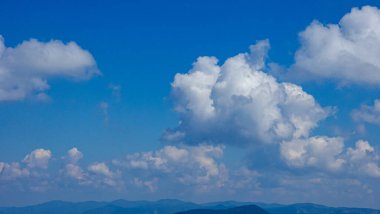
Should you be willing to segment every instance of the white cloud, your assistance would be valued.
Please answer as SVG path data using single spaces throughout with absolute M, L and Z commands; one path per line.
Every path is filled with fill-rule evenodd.
M 148 188 L 150 192 L 155 192 L 158 188 L 156 184 L 158 180 L 157 178 L 153 178 L 155 179 L 145 181 L 138 178 L 134 178 L 133 181 L 134 185 L 138 186 L 139 187 L 144 187 Z
M 368 175 L 373 177 L 380 178 L 380 168 L 377 164 L 373 163 L 367 163 L 366 168 L 365 166 L 365 171 Z
M 359 108 L 361 109 L 356 109 L 351 112 L 351 115 L 354 121 L 359 122 L 363 122 L 380 125 L 380 100 L 376 99 L 373 106 L 363 105 Z
M 131 170 L 139 170 L 156 172 L 159 174 L 165 174 L 166 176 L 170 176 L 175 180 L 183 184 L 202 184 L 210 182 L 212 180 L 223 178 L 224 165 L 217 162 L 217 159 L 223 155 L 223 147 L 219 146 L 203 145 L 198 146 L 165 146 L 164 148 L 154 151 L 145 152 L 132 154 L 127 156 L 126 160 L 113 162 L 117 165 L 123 166 Z
M 358 173 L 362 173 L 367 176 L 380 178 L 380 171 L 379 162 L 380 158 L 376 150 L 366 141 L 360 140 L 355 143 L 355 148 L 348 148 L 346 154 L 346 156 L 349 161 L 350 166 L 351 170 Z
M 114 175 L 105 163 L 95 163 L 91 164 L 88 168 L 88 170 L 94 173 L 106 176 L 106 177 L 110 177 L 110 178 L 114 176 Z
M 65 171 L 68 176 L 78 180 L 85 180 L 87 175 L 84 172 L 79 166 L 75 164 L 70 163 L 65 165 Z
M 74 179 L 74 181 L 80 185 L 84 186 L 99 187 L 106 187 L 104 186 L 112 187 L 116 189 L 120 189 L 123 185 L 123 181 L 120 178 L 119 172 L 112 172 L 106 164 L 102 162 L 96 162 L 91 164 L 86 168 L 81 167 L 79 160 L 83 158 L 83 153 L 79 151 L 75 146 L 67 152 L 67 156 L 62 158 L 62 160 L 67 160 L 68 163 L 65 164 L 63 169 L 60 170 L 66 177 Z
M 120 171 L 112 172 L 108 166 L 103 162 L 96 162 L 88 166 L 87 170 L 93 174 L 90 174 L 90 180 L 92 185 L 95 186 L 101 186 L 105 185 L 118 189 L 122 189 L 124 185 L 124 183 L 121 179 Z M 94 175 L 96 176 L 91 176 Z
M 340 20 L 338 24 L 323 25 L 317 21 L 312 22 L 304 31 L 300 33 L 301 46 L 295 56 L 294 73 L 304 78 L 322 77 L 328 79 L 335 79 L 343 83 L 372 84 L 380 84 L 380 50 L 380 11 L 377 7 L 365 6 L 361 8 L 354 8 Z
M 52 156 L 52 154 L 50 150 L 40 149 L 36 149 L 29 154 L 24 157 L 23 161 L 25 163 L 30 167 L 33 168 L 46 168 L 48 167 L 48 163 L 50 159 Z
M 25 168 L 22 168 L 19 163 L 16 162 L 8 164 L 9 163 L 0 162 L 0 179 L 9 180 L 10 180 L 21 177 L 29 176 L 30 174 L 29 170 Z
M 0 101 L 11 101 L 22 100 L 28 97 L 33 97 L 44 100 L 49 99 L 45 92 L 50 88 L 47 79 L 61 77 L 70 78 L 76 80 L 85 80 L 91 78 L 92 76 L 100 74 L 96 66 L 96 62 L 90 52 L 81 48 L 74 42 L 64 43 L 58 40 L 52 40 L 48 42 L 41 42 L 35 39 L 31 39 L 23 42 L 15 47 L 5 47 L 4 40 L 0 34 Z
M 86 172 L 78 165 L 78 161 L 83 158 L 83 153 L 79 151 L 76 147 L 74 147 L 67 151 L 67 156 L 62 158 L 63 159 L 67 160 L 68 162 L 65 166 L 63 170 L 65 174 L 66 175 L 77 180 L 82 184 L 89 184 L 88 178 L 89 178 Z
M 334 172 L 339 171 L 346 174 L 350 174 L 361 177 L 361 176 L 380 177 L 379 170 L 379 162 L 380 158 L 375 150 L 367 141 L 361 140 L 356 141 L 354 148 L 349 147 L 345 149 L 344 143 L 342 138 L 335 138 L 323 136 L 319 136 L 303 139 L 297 139 L 281 143 L 281 156 L 286 163 L 291 167 L 300 168 L 306 168 L 311 167 Z
M 312 96 L 303 91 L 301 87 L 290 83 L 280 83 L 273 77 L 262 71 L 269 44 L 265 39 L 250 47 L 251 53 L 239 54 L 226 60 L 223 65 L 219 66 L 216 57 L 199 57 L 189 72 L 184 74 L 176 74 L 172 86 L 172 92 L 176 110 L 180 116 L 180 123 L 178 127 L 172 130 L 167 130 L 163 136 L 163 140 L 182 141 L 186 143 L 225 143 L 236 144 L 251 143 L 256 141 L 269 142 L 308 136 L 311 129 L 315 128 L 318 122 L 328 116 L 329 111 L 320 107 Z
M 347 152 L 350 159 L 351 160 L 353 161 L 360 160 L 367 158 L 368 154 L 372 153 L 374 152 L 374 148 L 366 141 L 360 140 L 356 142 L 356 147 L 354 148 L 348 148 L 348 150 Z
M 326 169 L 334 171 L 341 169 L 345 162 L 345 160 L 339 157 L 343 151 L 344 147 L 343 138 L 331 138 L 323 136 L 314 137 L 303 139 L 297 139 L 281 143 L 281 155 L 284 160 L 291 166 L 298 167 L 306 167 L 310 166 L 318 168 Z
M 82 152 L 81 152 L 75 147 L 74 147 L 67 152 L 67 156 L 70 162 L 75 163 L 79 161 L 79 160 L 83 158 L 83 156 Z

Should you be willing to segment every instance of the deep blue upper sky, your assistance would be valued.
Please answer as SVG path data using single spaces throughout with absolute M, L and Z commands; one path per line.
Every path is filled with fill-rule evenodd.
M 46 91 L 50 100 L 42 102 L 29 97 L 15 101 L 0 101 L 0 163 L 20 162 L 20 167 L 30 171 L 30 176 L 0 180 L 0 205 L 27 204 L 53 199 L 78 200 L 107 200 L 116 198 L 139 199 L 153 199 L 169 197 L 190 200 L 222 200 L 227 199 L 284 202 L 299 202 L 306 201 L 350 206 L 353 200 L 357 201 L 354 206 L 380 207 L 374 201 L 379 195 L 380 175 L 366 178 L 330 173 L 315 167 L 308 169 L 292 168 L 281 162 L 276 170 L 279 180 L 261 182 L 254 179 L 242 185 L 252 186 L 252 192 L 247 192 L 238 197 L 229 192 L 225 198 L 208 192 L 203 198 L 178 183 L 178 188 L 184 190 L 176 195 L 174 191 L 159 191 L 171 184 L 169 179 L 184 174 L 175 168 L 170 176 L 157 173 L 152 175 L 143 172 L 117 168 L 116 162 L 129 154 L 163 149 L 168 144 L 161 139 L 166 129 L 171 128 L 180 131 L 187 130 L 186 117 L 172 110 L 180 98 L 173 98 L 171 85 L 177 73 L 186 73 L 199 56 L 216 56 L 220 65 L 227 59 L 239 53 L 247 52 L 250 45 L 264 39 L 269 39 L 270 47 L 266 64 L 275 63 L 287 71 L 295 62 L 295 53 L 300 47 L 299 33 L 305 30 L 314 19 L 325 24 L 335 24 L 354 7 L 368 5 L 380 7 L 379 1 L 350 0 L 338 1 L 274 1 L 244 1 L 240 0 L 228 1 L 103 1 L 99 0 L 85 1 L 25 1 L 3 0 L 0 5 L 0 31 L 6 47 L 13 47 L 32 38 L 44 43 L 58 39 L 66 43 L 72 41 L 91 53 L 101 74 L 85 81 L 73 80 L 65 76 L 53 76 L 48 78 L 50 89 Z M 355 123 L 350 113 L 364 104 L 372 106 L 380 91 L 376 85 L 349 84 L 343 86 L 336 80 L 297 81 L 290 78 L 286 80 L 302 86 L 304 91 L 313 96 L 322 107 L 332 106 L 334 113 L 326 119 L 321 120 L 310 136 L 318 135 L 344 138 L 347 147 L 353 147 L 358 139 L 368 140 L 374 149 L 379 148 L 378 122 Z M 123 186 L 113 189 L 115 185 L 97 184 L 93 187 L 82 179 L 78 184 L 73 181 L 57 181 L 52 185 L 44 183 L 42 190 L 29 190 L 23 185 L 38 185 L 42 176 L 32 176 L 32 170 L 24 156 L 34 150 L 40 148 L 51 150 L 50 167 L 42 173 L 52 173 L 64 177 L 62 170 L 67 150 L 77 147 L 84 155 L 81 168 L 91 173 L 108 174 L 103 170 L 91 168 L 91 164 L 105 162 Z M 298 187 L 281 186 L 287 181 L 299 183 L 302 188 L 313 190 L 319 188 L 306 182 L 314 178 L 338 189 L 347 188 L 337 183 L 352 185 L 351 193 L 359 196 L 353 199 L 349 197 L 334 201 L 331 197 L 325 198 L 321 195 L 330 193 L 321 191 L 306 199 L 297 197 Z M 255 172 L 255 166 L 249 163 L 255 156 L 255 148 L 235 146 L 222 142 L 213 142 L 213 135 L 199 137 L 212 145 L 225 144 L 224 156 L 219 159 L 228 166 L 244 166 Z M 278 197 L 273 198 L 257 192 L 257 185 L 262 192 L 268 189 L 281 189 Z M 70 188 L 57 197 L 55 193 L 66 187 Z M 281 159 L 278 152 L 273 154 L 275 163 Z M 146 193 L 136 194 L 140 188 L 147 187 Z M 104 196 L 90 196 L 97 191 L 103 192 Z M 366 134 L 354 135 L 358 128 Z M 120 90 L 113 91 L 110 86 L 118 86 Z M 180 144 L 192 152 L 193 142 L 190 147 Z M 230 171 L 231 178 L 240 173 Z M 367 197 L 369 201 L 363 202 L 358 199 Z M 341 150 L 342 157 L 349 151 Z M 180 119 L 184 125 L 177 128 Z M 25 68 L 26 72 L 39 72 Z M 241 181 L 231 179 L 235 185 Z M 200 170 L 209 169 L 201 165 Z M 0 60 L 0 74 L 3 65 Z M 190 130 L 188 136 L 196 131 Z M 222 119 L 219 123 L 228 123 Z M 253 152 L 244 152 L 248 148 Z M 108 107 L 101 107 L 104 102 Z M 261 141 L 254 137 L 255 142 Z M 281 194 L 288 191 L 289 195 Z M 80 189 L 83 193 L 78 195 Z

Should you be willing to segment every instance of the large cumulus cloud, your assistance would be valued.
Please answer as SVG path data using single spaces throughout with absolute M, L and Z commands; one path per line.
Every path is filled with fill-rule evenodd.
M 183 142 L 192 144 L 208 142 L 214 143 L 247 144 L 257 141 L 270 143 L 282 140 L 309 136 L 310 131 L 317 126 L 319 121 L 328 116 L 329 110 L 321 107 L 310 94 L 306 93 L 300 86 L 291 83 L 279 82 L 272 76 L 262 71 L 265 65 L 264 61 L 270 44 L 266 39 L 250 47 L 250 53 L 243 53 L 227 59 L 221 66 L 215 57 L 199 57 L 189 72 L 176 74 L 172 86 L 172 92 L 176 110 L 180 117 L 180 123 L 178 127 L 168 130 L 163 136 L 163 140 L 170 141 Z
M 377 7 L 365 6 L 361 8 L 353 8 L 351 12 L 342 17 L 338 24 L 331 24 L 325 25 L 317 21 L 312 22 L 304 31 L 300 33 L 301 46 L 298 50 L 295 56 L 295 63 L 293 67 L 293 74 L 303 78 L 315 78 L 334 79 L 342 83 L 352 83 L 368 85 L 375 85 L 380 83 L 380 11 Z

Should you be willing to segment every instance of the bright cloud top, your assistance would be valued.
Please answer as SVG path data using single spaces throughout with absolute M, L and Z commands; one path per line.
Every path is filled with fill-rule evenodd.
M 317 126 L 319 121 L 329 116 L 329 111 L 321 107 L 312 96 L 302 90 L 300 86 L 290 83 L 280 83 L 272 76 L 262 71 L 269 44 L 266 39 L 250 47 L 251 52 L 239 54 L 226 60 L 223 65 L 218 65 L 218 60 L 214 57 L 199 57 L 189 72 L 184 74 L 177 74 L 172 84 L 173 98 L 175 105 L 175 110 L 179 113 L 181 121 L 178 127 L 165 133 L 163 139 L 167 141 L 181 141 L 192 144 L 205 142 L 212 143 L 244 144 L 253 142 L 258 140 L 262 142 L 276 142 L 280 140 L 297 138 L 309 136 L 310 131 Z
M 324 25 L 317 21 L 315 21 L 308 26 L 305 31 L 300 33 L 301 47 L 296 54 L 294 67 L 296 71 L 300 76 L 308 78 L 313 77 L 320 77 L 328 79 L 332 78 L 344 83 L 373 84 L 380 84 L 380 11 L 377 7 L 365 6 L 360 9 L 354 8 L 340 20 L 339 24 L 334 24 Z
M 100 74 L 95 61 L 90 52 L 81 48 L 74 42 L 64 43 L 58 40 L 52 40 L 48 42 L 41 42 L 35 39 L 31 39 L 23 42 L 15 47 L 5 47 L 4 40 L 0 34 L 0 101 L 10 101 L 21 100 L 30 97 L 34 97 L 38 99 L 45 99 L 49 97 L 44 93 L 50 87 L 47 81 L 50 78 L 63 77 L 78 80 L 85 80 L 91 78 L 92 76 Z
M 48 163 L 50 159 L 52 156 L 52 154 L 50 150 L 41 149 L 37 149 L 33 151 L 30 154 L 26 155 L 23 161 L 25 163 L 30 167 L 32 168 L 36 167 L 37 168 L 46 168 L 48 167 Z

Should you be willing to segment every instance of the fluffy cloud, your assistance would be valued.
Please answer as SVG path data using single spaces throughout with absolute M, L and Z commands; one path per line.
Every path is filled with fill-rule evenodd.
M 120 172 L 112 172 L 108 166 L 103 162 L 96 162 L 91 164 L 86 168 L 80 166 L 79 160 L 83 158 L 83 153 L 79 151 L 76 147 L 74 147 L 68 151 L 66 156 L 61 159 L 68 161 L 64 166 L 64 168 L 60 170 L 65 176 L 72 179 L 80 185 L 85 186 L 99 187 L 108 186 L 118 189 L 122 187 L 124 183 L 120 179 Z
M 262 71 L 266 54 L 270 43 L 265 39 L 250 47 L 251 52 L 237 55 L 226 60 L 223 65 L 218 65 L 218 60 L 214 57 L 199 57 L 189 72 L 184 74 L 176 74 L 172 86 L 172 92 L 176 110 L 180 116 L 180 125 L 174 129 L 167 130 L 162 139 L 168 141 L 182 141 L 186 143 L 223 143 L 238 144 L 251 143 L 255 141 L 269 142 L 302 137 L 307 137 L 312 129 L 316 127 L 318 122 L 328 116 L 329 111 L 320 107 L 313 97 L 294 84 L 277 82 L 275 78 Z
M 52 154 L 50 150 L 41 149 L 37 149 L 33 151 L 30 154 L 26 155 L 23 161 L 25 163 L 30 167 L 33 168 L 46 168 L 48 167 L 48 163 L 50 159 L 52 156 Z
M 113 162 L 117 165 L 122 166 L 130 170 L 150 171 L 167 176 L 183 184 L 206 184 L 214 180 L 222 181 L 225 174 L 225 166 L 217 161 L 223 154 L 223 147 L 219 146 L 203 145 L 198 146 L 165 146 L 164 148 L 154 151 L 145 152 L 132 154 L 127 156 L 126 160 Z
M 64 77 L 79 80 L 83 80 L 91 78 L 92 76 L 100 74 L 96 66 L 96 63 L 93 57 L 88 51 L 81 48 L 74 42 L 64 43 L 58 40 L 52 40 L 48 42 L 41 42 L 35 39 L 31 39 L 23 42 L 15 47 L 5 47 L 4 40 L 0 34 L 0 101 L 10 101 L 21 100 L 31 96 L 40 99 L 45 99 L 49 97 L 44 93 L 50 87 L 47 81 L 50 78 Z
M 339 24 L 334 24 L 324 25 L 316 21 L 312 22 L 304 31 L 300 33 L 301 46 L 295 55 L 294 74 L 309 78 L 314 77 L 320 77 L 330 79 L 332 78 L 344 83 L 371 84 L 376 84 L 380 83 L 380 48 L 380 11 L 377 7 L 365 6 L 360 9 L 354 8 L 340 20 Z
M 338 157 L 343 151 L 344 146 L 342 138 L 332 138 L 321 136 L 304 139 L 297 139 L 290 141 L 281 143 L 281 155 L 286 162 L 291 166 L 300 167 L 310 166 L 318 168 L 326 169 L 335 171 L 340 169 L 346 161 Z
M 363 122 L 380 125 L 380 100 L 375 100 L 373 106 L 363 105 L 358 109 L 352 111 L 351 115 L 354 121 L 359 122 Z
M 239 200 L 246 200 L 250 198 L 260 198 L 267 200 L 272 200 L 274 195 L 282 195 L 277 200 L 291 197 L 295 200 L 307 190 L 320 191 L 318 195 L 331 188 L 343 195 L 348 193 L 342 191 L 337 184 L 348 182 L 344 187 L 349 190 L 373 192 L 377 186 L 366 182 L 365 177 L 380 178 L 379 157 L 375 149 L 368 142 L 360 140 L 352 147 L 344 149 L 342 139 L 318 136 L 292 142 L 286 141 L 280 144 L 263 144 L 263 146 L 281 146 L 283 150 L 282 155 L 285 162 L 292 168 L 302 169 L 297 173 L 282 168 L 260 169 L 256 170 L 234 164 L 233 167 L 224 165 L 224 147 L 204 144 L 195 146 L 181 145 L 174 146 L 168 145 L 156 150 L 129 154 L 124 159 L 114 160 L 112 165 L 102 162 L 94 162 L 87 166 L 79 161 L 83 154 L 75 147 L 69 150 L 64 158 L 56 159 L 66 162 L 58 172 L 54 171 L 57 167 L 50 167 L 49 171 L 29 166 L 25 162 L 5 163 L 0 161 L 0 190 L 5 191 L 24 191 L 28 188 L 32 191 L 48 191 L 54 189 L 61 191 L 70 191 L 71 187 L 88 189 L 97 188 L 99 192 L 103 189 L 112 190 L 128 190 L 129 194 L 134 194 L 144 197 L 158 191 L 161 197 L 169 197 L 178 196 L 193 197 L 204 200 L 212 198 L 214 200 L 222 200 L 229 197 Z M 315 200 L 315 196 L 306 195 L 310 200 Z M 357 198 L 356 194 L 351 194 L 352 197 Z M 338 174 L 343 176 L 335 176 L 338 172 L 343 174 Z M 36 153 L 32 151 L 29 156 Z M 279 155 L 274 152 L 272 156 Z M 310 171 L 304 170 L 312 167 Z M 349 188 L 349 184 L 355 185 Z M 377 198 L 377 194 L 371 197 Z
M 48 166 L 49 159 L 51 158 L 51 154 L 50 150 L 36 149 L 26 156 L 23 161 L 10 163 L 12 164 L 0 162 L 0 188 L 4 187 L 1 182 L 1 180 L 5 180 L 5 189 L 12 189 L 12 192 L 20 190 L 24 191 L 29 190 L 35 192 L 42 192 L 48 190 L 51 184 L 50 172 L 46 170 Z
M 0 162 L 0 179 L 9 180 L 21 177 L 28 176 L 29 176 L 30 173 L 28 169 L 24 168 L 21 167 L 19 163 L 15 162 L 10 164 L 2 162 Z
M 65 171 L 66 175 L 77 180 L 81 181 L 86 180 L 86 176 L 87 176 L 80 166 L 79 166 L 75 164 L 70 163 L 65 165 Z
M 105 163 L 94 163 L 88 167 L 88 170 L 94 173 L 106 176 L 107 177 L 113 177 L 114 175 Z
M 355 143 L 355 148 L 348 148 L 346 156 L 349 161 L 350 166 L 352 170 L 366 175 L 372 177 L 380 178 L 380 171 L 379 162 L 380 158 L 375 150 L 367 141 L 360 140 Z
M 82 152 L 81 152 L 75 147 L 74 147 L 67 152 L 67 156 L 70 162 L 76 163 L 77 162 L 82 158 L 83 158 L 83 156 Z
M 315 169 L 325 170 L 334 172 L 339 171 L 343 173 L 359 176 L 380 177 L 379 171 L 380 173 L 379 162 L 380 158 L 375 150 L 367 141 L 361 140 L 357 141 L 354 148 L 351 147 L 345 148 L 344 143 L 342 138 L 335 138 L 323 136 L 318 136 L 309 138 L 292 140 L 281 143 L 281 156 L 286 163 L 291 167 L 300 168 L 307 168 L 311 167 Z
M 117 189 L 122 189 L 122 188 L 124 184 L 122 180 L 120 178 L 120 173 L 119 171 L 115 172 L 112 172 L 108 166 L 103 162 L 97 162 L 92 164 L 87 168 L 89 172 L 96 175 L 94 177 L 90 175 L 91 177 L 91 181 L 92 185 L 98 186 L 105 185 L 116 188 Z

